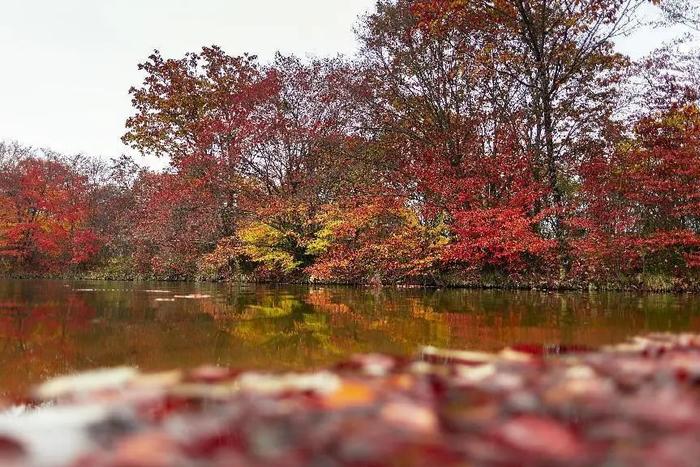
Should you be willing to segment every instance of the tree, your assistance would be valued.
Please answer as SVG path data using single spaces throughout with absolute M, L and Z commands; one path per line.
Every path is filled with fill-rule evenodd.
M 486 266 L 491 260 L 489 253 L 473 254 L 467 245 L 490 241 L 479 227 L 508 203 L 509 194 L 497 188 L 500 177 L 506 185 L 511 178 L 501 163 L 508 157 L 517 160 L 526 150 L 509 147 L 514 140 L 510 137 L 522 123 L 522 112 L 513 93 L 517 89 L 509 76 L 497 72 L 498 63 L 487 47 L 489 31 L 473 27 L 469 34 L 455 27 L 422 28 L 421 16 L 416 13 L 417 1 L 383 1 L 378 3 L 377 12 L 366 17 L 360 35 L 364 46 L 361 54 L 368 88 L 375 91 L 366 98 L 367 116 L 364 125 L 373 136 L 376 149 L 388 170 L 384 188 L 397 197 L 403 197 L 405 207 L 410 208 L 424 228 L 429 230 L 441 226 L 449 231 L 452 245 L 445 249 L 444 260 L 476 269 Z M 531 169 L 526 162 L 522 174 L 527 177 Z M 517 209 L 529 216 L 529 208 L 522 205 Z
M 586 167 L 584 187 L 588 201 L 587 214 L 579 223 L 583 236 L 576 242 L 581 263 L 579 267 L 599 276 L 608 273 L 651 272 L 683 277 L 689 269 L 700 267 L 700 187 L 697 182 L 700 176 L 700 112 L 695 104 L 678 106 L 640 118 L 636 125 L 634 138 L 620 145 L 611 160 L 600 158 Z
M 443 225 L 428 227 L 422 224 L 414 211 L 403 205 L 402 199 L 383 196 L 353 199 L 351 205 L 328 207 L 320 217 L 322 227 L 307 247 L 307 253 L 316 256 L 316 261 L 306 269 L 314 280 L 371 284 L 394 283 L 405 281 L 435 283 L 434 274 L 440 263 L 442 249 L 446 242 L 446 230 Z
M 75 172 L 67 164 L 53 158 L 45 159 L 29 153 L 18 159 L 10 159 L 3 164 L 0 190 L 0 254 L 17 269 L 57 272 L 69 267 L 81 265 L 90 261 L 100 248 L 99 237 L 87 225 L 90 214 L 87 177 Z
M 250 259 L 274 270 L 290 273 L 301 272 L 313 262 L 313 256 L 308 253 L 307 246 L 321 226 L 316 219 L 324 207 L 348 196 L 348 191 L 357 193 L 358 187 L 371 182 L 366 164 L 355 158 L 358 146 L 362 146 L 362 138 L 353 133 L 354 108 L 347 84 L 352 81 L 352 70 L 341 60 L 315 60 L 305 64 L 297 58 L 278 55 L 269 72 L 277 77 L 279 85 L 276 95 L 270 97 L 270 105 L 261 116 L 256 142 L 242 156 L 244 174 L 251 183 L 250 190 L 240 200 L 241 209 L 247 214 L 248 223 L 239 233 L 243 253 Z
M 135 197 L 135 207 L 132 219 L 133 227 L 134 256 L 136 272 L 174 279 L 193 278 L 196 274 L 200 256 L 213 250 L 220 235 L 221 226 L 217 224 L 218 208 L 215 189 L 205 179 L 182 176 L 176 173 L 142 173 L 134 185 Z
M 206 237 L 216 237 L 226 245 L 241 243 L 243 249 L 219 248 L 216 255 L 209 257 L 219 264 L 236 262 L 222 259 L 223 252 L 246 255 L 254 262 L 265 263 L 266 259 L 281 257 L 265 253 L 271 235 L 285 240 L 276 246 L 292 257 L 281 269 L 290 272 L 310 262 L 304 253 L 304 242 L 313 235 L 313 220 L 318 207 L 334 198 L 343 184 L 340 180 L 348 173 L 347 156 L 354 144 L 348 128 L 350 101 L 340 85 L 352 76 L 342 60 L 320 60 L 304 63 L 297 58 L 278 55 L 274 63 L 265 67 L 259 66 L 254 57 L 230 57 L 216 47 L 202 49 L 201 55 L 187 54 L 182 60 L 164 60 L 157 52 L 142 67 L 148 74 L 141 88 L 132 90 L 137 113 L 127 121 L 128 132 L 123 139 L 142 152 L 171 157 L 172 179 L 183 178 L 207 187 L 208 203 L 217 210 L 217 232 Z M 151 196 L 166 196 L 157 188 Z
M 89 219 L 90 228 L 97 233 L 103 241 L 103 245 L 99 254 L 95 260 L 100 266 L 100 272 L 103 277 L 118 278 L 130 277 L 134 271 L 133 257 L 135 244 L 135 227 L 138 223 L 135 217 L 136 207 L 136 183 L 147 171 L 138 165 L 131 157 L 122 156 L 117 159 L 112 159 L 104 168 L 105 175 L 103 180 L 95 184 L 91 196 L 91 215 Z
M 444 35 L 446 30 L 456 29 L 466 36 L 476 31 L 485 38 L 484 48 L 492 59 L 497 74 L 511 78 L 505 81 L 517 91 L 511 91 L 515 98 L 510 106 L 522 109 L 522 124 L 517 128 L 519 144 L 533 156 L 536 179 L 546 184 L 548 191 L 545 197 L 537 203 L 536 210 L 549 209 L 550 214 L 542 219 L 539 228 L 541 235 L 556 239 L 559 246 L 559 262 L 563 273 L 568 266 L 569 256 L 567 241 L 566 212 L 571 209 L 570 198 L 575 180 L 576 166 L 590 154 L 610 150 L 609 139 L 604 136 L 615 129 L 614 117 L 617 105 L 618 83 L 627 64 L 626 59 L 614 52 L 613 38 L 631 31 L 638 24 L 634 15 L 644 0 L 607 1 L 603 0 L 557 0 L 534 2 L 521 0 L 449 2 L 435 0 L 413 2 L 413 6 L 426 33 Z
M 655 0 L 652 2 L 659 5 L 662 12 L 665 24 L 683 24 L 696 31 L 700 31 L 700 9 L 694 0 Z
M 172 168 L 184 176 L 204 179 L 215 191 L 214 195 L 217 199 L 217 223 L 223 230 L 222 235 L 232 235 L 237 219 L 237 199 L 241 182 L 241 167 L 246 164 L 242 159 L 243 149 L 254 143 L 258 114 L 271 94 L 275 93 L 277 81 L 274 75 L 263 73 L 254 56 L 231 57 L 217 47 L 204 47 L 200 54 L 188 53 L 181 59 L 164 59 L 157 51 L 138 67 L 147 73 L 141 88 L 131 88 L 136 114 L 126 121 L 127 131 L 122 140 L 142 153 L 169 158 Z

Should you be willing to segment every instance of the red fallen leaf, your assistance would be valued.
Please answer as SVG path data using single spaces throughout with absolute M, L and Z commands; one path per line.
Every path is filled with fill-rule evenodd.
M 654 429 L 679 430 L 696 429 L 700 428 L 700 421 L 697 417 L 697 402 L 687 396 L 672 389 L 664 389 L 655 393 L 653 398 L 642 395 L 630 400 L 622 401 L 620 407 L 625 415 L 632 419 L 646 424 Z
M 222 451 L 226 451 L 230 454 L 235 451 L 241 451 L 247 447 L 247 443 L 241 434 L 234 430 L 219 429 L 210 432 L 198 433 L 185 442 L 181 443 L 182 450 L 189 456 L 196 458 L 205 459 L 213 457 L 215 453 Z
M 212 383 L 219 382 L 233 377 L 238 373 L 230 369 L 216 366 L 202 366 L 189 372 L 185 379 L 185 380 L 189 382 Z
M 560 461 L 577 458 L 585 452 L 584 447 L 576 438 L 570 430 L 555 421 L 535 416 L 522 416 L 506 422 L 496 430 L 496 437 L 511 447 L 535 456 L 555 459 Z
M 140 416 L 144 421 L 151 422 L 159 422 L 165 419 L 174 413 L 190 410 L 198 407 L 198 404 L 185 398 L 168 395 L 156 400 L 141 404 L 138 407 Z
M 675 436 L 664 439 L 655 444 L 645 452 L 641 453 L 645 458 L 639 460 L 638 465 L 642 464 L 660 466 L 688 467 L 694 467 L 698 465 L 698 460 L 700 457 L 700 447 L 694 435 L 684 435 L 680 436 Z
M 176 465 L 176 460 L 179 458 L 177 445 L 173 440 L 163 433 L 153 432 L 148 432 L 125 438 L 116 445 L 113 458 L 106 464 L 115 467 L 163 467 Z
M 536 356 L 542 356 L 545 352 L 545 346 L 536 344 L 528 344 L 520 343 L 522 344 L 517 344 L 510 346 L 511 349 L 518 352 Z
M 26 453 L 24 446 L 18 441 L 12 438 L 0 435 L 0 459 L 5 459 L 21 457 L 27 454 Z
M 700 381 L 700 356 L 696 353 L 686 353 L 672 356 L 667 365 L 674 370 L 676 378 L 681 381 L 694 381 L 692 382 Z
M 382 420 L 396 425 L 405 429 L 429 434 L 437 431 L 439 427 L 439 422 L 432 408 L 412 403 L 400 402 L 387 403 L 381 410 L 380 413 Z

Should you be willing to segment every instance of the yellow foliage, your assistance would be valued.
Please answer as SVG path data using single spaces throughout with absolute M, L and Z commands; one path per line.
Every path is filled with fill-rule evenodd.
M 335 218 L 331 218 L 325 220 L 321 229 L 316 233 L 315 237 L 307 246 L 306 250 L 307 254 L 317 256 L 326 252 L 334 242 L 336 229 L 342 225 L 343 221 Z
M 294 256 L 284 249 L 286 238 L 285 234 L 281 231 L 263 222 L 256 221 L 241 229 L 238 234 L 242 245 L 243 252 L 253 261 L 261 263 L 265 265 L 280 269 L 285 272 L 291 272 L 300 266 L 300 262 L 295 260 Z

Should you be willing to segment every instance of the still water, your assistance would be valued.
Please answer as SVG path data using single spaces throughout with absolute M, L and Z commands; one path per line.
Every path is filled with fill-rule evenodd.
M 455 290 L 389 289 L 375 290 L 337 287 L 281 287 L 204 284 L 52 281 L 1 281 L 0 286 L 0 397 L 14 397 L 38 382 L 54 375 L 105 366 L 132 365 L 148 371 L 193 366 L 208 363 L 241 368 L 274 369 L 308 369 L 328 365 L 356 352 L 382 352 L 409 356 L 421 345 L 488 350 L 495 350 L 514 344 L 597 346 L 618 342 L 630 336 L 655 331 L 700 331 L 700 295 L 642 295 L 627 293 L 558 293 Z

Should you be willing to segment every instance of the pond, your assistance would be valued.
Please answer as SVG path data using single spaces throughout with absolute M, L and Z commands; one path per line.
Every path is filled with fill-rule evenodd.
M 619 342 L 630 336 L 656 331 L 700 331 L 700 297 L 696 295 L 675 295 L 616 293 L 553 293 L 529 291 L 386 289 L 377 290 L 345 287 L 232 285 L 175 283 L 8 280 L 0 282 L 0 396 L 13 397 L 23 393 L 32 385 L 54 375 L 107 366 L 132 365 L 148 371 L 209 364 L 267 370 L 297 370 L 324 367 L 357 352 L 381 352 L 398 355 L 412 355 L 422 345 L 494 351 L 513 344 L 533 344 L 555 353 L 561 346 L 596 346 Z

